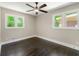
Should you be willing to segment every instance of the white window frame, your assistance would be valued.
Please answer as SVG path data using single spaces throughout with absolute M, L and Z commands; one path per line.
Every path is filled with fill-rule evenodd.
M 52 21 L 52 28 L 55 29 L 79 29 L 79 27 L 71 27 L 66 27 L 66 14 L 72 13 L 75 12 L 78 14 L 77 18 L 78 22 L 78 26 L 79 26 L 79 10 L 71 10 L 73 11 L 69 11 L 60 13 L 53 15 L 51 16 L 53 16 Z M 62 22 L 63 26 L 61 27 L 56 27 L 54 26 L 55 22 L 54 24 L 55 20 L 55 18 L 54 20 L 55 16 L 59 16 L 60 15 L 61 16 L 62 14 L 62 18 L 63 24 Z
M 5 28 L 9 29 L 16 28 L 24 28 L 25 27 L 24 16 L 15 15 L 11 14 L 5 14 Z M 7 24 L 7 18 L 8 16 L 12 16 L 16 18 L 14 19 L 15 21 L 15 26 L 13 27 L 8 27 Z M 21 17 L 23 20 L 23 26 L 21 27 L 17 27 L 16 23 L 17 19 L 16 21 L 17 17 Z
M 53 15 L 52 20 L 52 28 L 56 29 L 60 29 L 64 27 L 56 27 L 55 26 L 55 16 L 61 16 L 63 19 L 63 14 L 61 13 L 62 14 L 57 14 Z M 63 21 L 62 19 L 61 21 Z M 63 26 L 63 24 L 61 25 Z

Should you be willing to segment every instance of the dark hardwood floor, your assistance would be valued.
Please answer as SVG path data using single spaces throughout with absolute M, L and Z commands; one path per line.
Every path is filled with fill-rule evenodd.
M 36 37 L 32 37 L 34 38 L 31 38 L 17 42 L 7 44 L 3 45 L 2 46 L 1 52 L 1 56 L 79 56 L 79 51 L 66 47 L 55 43 L 44 40 Z

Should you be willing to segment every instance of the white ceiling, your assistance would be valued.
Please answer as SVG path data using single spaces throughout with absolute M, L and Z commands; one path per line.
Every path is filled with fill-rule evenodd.
M 26 4 L 27 3 L 33 6 L 35 6 L 35 3 L 33 2 L 0 2 L 0 6 L 6 8 L 14 10 L 25 13 L 33 15 L 35 15 L 35 11 L 27 12 L 25 11 L 32 10 L 32 8 L 24 4 Z M 41 8 L 44 10 L 49 11 L 57 7 L 61 7 L 61 6 L 71 3 L 69 2 L 39 2 L 38 6 L 39 6 L 45 3 L 46 5 L 47 3 L 47 7 Z M 40 15 L 45 13 L 39 12 L 39 16 Z

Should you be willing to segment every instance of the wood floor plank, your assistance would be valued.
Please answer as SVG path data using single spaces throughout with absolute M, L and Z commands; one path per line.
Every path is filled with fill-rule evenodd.
M 79 56 L 79 51 L 66 47 L 52 42 L 50 42 L 46 40 L 41 39 L 36 37 L 32 37 L 34 38 L 31 38 L 17 42 L 10 43 L 8 44 L 2 45 L 1 54 L 1 56 Z

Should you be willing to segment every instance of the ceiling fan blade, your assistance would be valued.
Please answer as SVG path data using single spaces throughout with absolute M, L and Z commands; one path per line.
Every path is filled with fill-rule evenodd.
M 34 7 L 29 4 L 25 4 L 28 6 L 34 8 Z
M 47 6 L 48 5 L 44 4 L 39 7 L 40 8 L 42 8 Z
M 42 10 L 38 10 L 45 13 L 47 13 L 49 12 Z
M 27 10 L 29 11 L 25 11 L 28 12 L 33 11 L 35 10 Z

